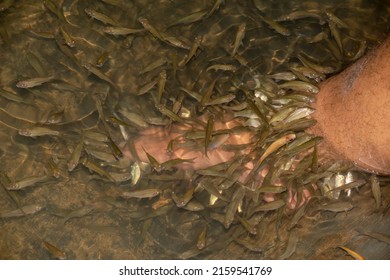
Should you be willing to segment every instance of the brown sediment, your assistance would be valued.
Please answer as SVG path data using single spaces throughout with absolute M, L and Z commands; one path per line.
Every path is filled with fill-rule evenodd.
M 331 78 L 321 84 L 315 107 L 316 111 L 312 116 L 318 121 L 316 126 L 310 129 L 311 133 L 323 136 L 325 140 L 320 145 L 324 159 L 328 158 L 353 161 L 355 165 L 368 171 L 384 174 L 390 174 L 390 89 L 390 81 L 387 77 L 390 73 L 390 37 L 378 49 L 374 50 L 338 75 Z

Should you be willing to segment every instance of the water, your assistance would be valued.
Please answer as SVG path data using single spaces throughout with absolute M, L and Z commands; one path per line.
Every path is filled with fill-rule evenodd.
M 361 50 L 373 49 L 384 37 L 388 30 L 389 8 L 375 2 L 350 0 L 341 4 L 337 1 L 222 1 L 116 1 L 58 1 L 50 12 L 50 2 L 16 1 L 0 14 L 0 54 L 2 65 L 0 72 L 1 93 L 0 102 L 1 172 L 13 182 L 32 176 L 48 175 L 48 179 L 19 191 L 8 192 L 1 190 L 0 209 L 1 213 L 30 204 L 44 205 L 45 209 L 35 214 L 0 220 L 0 257 L 4 259 L 40 259 L 59 258 L 43 242 L 53 244 L 69 259 L 208 258 L 279 258 L 284 252 L 289 235 L 288 226 L 295 212 L 285 208 L 256 215 L 250 222 L 256 223 L 257 235 L 250 235 L 236 219 L 227 229 L 215 219 L 226 216 L 227 202 L 218 200 L 214 207 L 208 204 L 210 196 L 205 190 L 196 191 L 192 202 L 202 203 L 203 211 L 191 211 L 179 208 L 172 201 L 172 191 L 184 196 L 192 178 L 194 186 L 203 183 L 215 185 L 221 178 L 184 173 L 174 168 L 159 173 L 142 164 L 141 177 L 136 186 L 131 186 L 131 177 L 115 183 L 110 179 L 111 173 L 127 176 L 134 166 L 134 161 L 127 159 L 117 160 L 112 144 L 106 139 L 108 135 L 123 151 L 127 150 L 125 143 L 137 138 L 146 127 L 170 127 L 171 120 L 155 109 L 161 72 L 165 71 L 167 78 L 161 100 L 169 110 L 182 99 L 178 114 L 188 122 L 187 116 L 198 117 L 206 110 L 224 121 L 228 116 L 225 106 L 239 105 L 249 97 L 236 87 L 244 85 L 255 104 L 268 119 L 286 106 L 272 104 L 271 100 L 282 98 L 291 91 L 280 91 L 277 85 L 283 82 L 265 76 L 290 71 L 291 66 L 302 66 L 299 55 L 331 69 L 329 76 L 342 70 L 360 56 Z M 352 203 L 360 206 L 347 213 L 316 213 L 316 204 L 309 204 L 305 215 L 298 223 L 299 242 L 292 258 L 349 258 L 340 250 L 333 249 L 340 244 L 359 250 L 368 258 L 390 258 L 389 246 L 358 234 L 366 230 L 389 232 L 387 209 L 389 204 L 388 178 L 381 178 L 383 205 L 377 212 L 368 184 L 353 194 Z M 123 27 L 141 29 L 132 34 L 113 36 L 106 33 L 108 25 L 87 15 L 88 7 L 104 14 Z M 208 106 L 184 92 L 182 88 L 203 95 L 215 79 L 215 87 L 211 101 L 228 93 L 236 95 L 230 103 Z M 80 162 L 73 171 L 68 171 L 68 162 L 80 141 L 84 142 L 81 159 L 87 158 L 104 171 L 90 171 Z M 158 188 L 161 195 L 150 199 L 124 199 L 120 197 L 124 190 Z M 19 130 L 42 126 L 60 132 L 59 136 L 26 137 L 18 134 Z M 300 174 L 281 169 L 280 177 L 291 179 L 297 192 L 300 188 L 300 182 L 315 172 L 308 167 Z M 295 11 L 309 11 L 311 15 L 300 19 L 278 21 L 285 29 L 279 30 L 260 18 L 277 20 Z M 243 217 L 258 203 L 250 190 L 256 187 L 255 182 L 248 189 L 239 208 Z M 35 87 L 18 89 L 16 82 L 42 76 L 52 80 Z M 336 26 L 336 31 L 330 29 L 326 11 L 339 17 L 348 27 Z M 194 57 L 186 62 L 186 57 L 197 35 L 202 37 L 201 46 Z M 288 131 L 289 127 L 272 130 L 264 143 L 273 141 Z M 143 29 L 138 18 L 146 18 L 163 39 Z M 196 246 L 198 235 L 207 226 L 206 247 L 200 251 Z M 258 136 L 264 129 L 264 123 L 256 116 L 258 126 L 250 125 L 246 129 Z M 232 56 L 239 25 L 245 24 L 245 33 Z M 186 142 L 190 149 L 204 150 L 204 139 Z M 211 65 L 232 65 L 235 71 L 207 70 Z M 280 168 L 284 164 L 276 153 L 266 160 Z M 230 198 L 242 186 L 234 184 L 223 193 Z M 127 123 L 122 129 L 110 117 L 114 115 Z M 307 79 L 315 84 L 326 76 L 318 75 Z M 302 129 L 295 129 L 299 139 L 306 137 Z M 97 61 L 106 55 L 107 59 L 100 68 Z M 67 46 L 63 33 L 69 34 L 71 38 Z M 163 176 L 171 176 L 175 180 L 161 181 Z M 341 39 L 342 53 L 336 38 L 338 33 Z M 363 173 L 357 173 L 356 178 L 369 178 Z M 97 110 L 101 102 L 104 114 Z M 135 118 L 141 119 L 142 125 L 135 123 Z M 254 155 L 260 157 L 265 147 Z M 237 166 L 237 173 L 244 170 L 242 166 Z M 178 39 L 182 47 L 173 46 Z M 249 249 L 238 244 L 247 242 Z M 336 169 L 342 176 L 347 172 Z M 126 119 L 126 112 L 134 113 Z M 145 91 L 149 82 L 155 82 Z M 280 197 L 286 199 L 286 191 Z

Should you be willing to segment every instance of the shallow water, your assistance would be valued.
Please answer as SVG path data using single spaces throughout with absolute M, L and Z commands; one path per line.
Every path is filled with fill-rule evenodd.
M 266 76 L 292 70 L 290 66 L 302 66 L 299 55 L 330 69 L 328 76 L 341 71 L 366 51 L 382 41 L 389 28 L 389 7 L 370 1 L 297 1 L 207 1 L 185 1 L 57 1 L 50 12 L 51 1 L 14 1 L 0 13 L 0 56 L 2 63 L 0 74 L 0 169 L 3 181 L 0 193 L 0 210 L 2 214 L 32 204 L 44 205 L 44 209 L 34 214 L 0 219 L 0 259 L 42 259 L 57 258 L 78 259 L 165 259 L 169 258 L 276 259 L 283 257 L 295 259 L 350 259 L 348 255 L 336 246 L 347 246 L 369 259 L 390 259 L 390 245 L 361 234 L 372 231 L 390 234 L 389 208 L 390 202 L 389 177 L 380 177 L 381 201 L 377 208 L 371 190 L 368 173 L 354 172 L 353 180 L 363 179 L 368 182 L 348 196 L 342 192 L 339 199 L 353 202 L 353 210 L 337 213 L 317 210 L 327 201 L 318 190 L 312 193 L 322 198 L 311 200 L 297 225 L 290 226 L 295 211 L 284 207 L 249 217 L 250 210 L 261 202 L 248 184 L 242 199 L 235 211 L 255 225 L 257 234 L 250 234 L 235 218 L 227 230 L 217 218 L 225 216 L 230 203 L 220 200 L 214 205 L 209 204 L 210 194 L 202 189 L 194 193 L 191 201 L 200 203 L 204 210 L 192 211 L 178 207 L 172 201 L 172 192 L 184 195 L 192 179 L 193 184 L 221 184 L 220 178 L 183 173 L 174 168 L 161 172 L 153 171 L 149 165 L 142 165 L 141 176 L 135 187 L 129 174 L 134 168 L 134 162 L 126 158 L 118 160 L 107 136 L 122 149 L 147 127 L 170 127 L 172 121 L 155 109 L 161 74 L 165 71 L 167 77 L 161 102 L 170 109 L 181 99 L 181 109 L 176 113 L 187 122 L 186 113 L 195 118 L 206 110 L 224 121 L 231 107 L 242 104 L 248 98 L 240 88 L 245 87 L 256 105 L 268 121 L 286 107 L 282 97 L 297 92 L 278 88 L 284 81 Z M 280 171 L 280 177 L 298 192 L 305 186 L 316 183 L 335 187 L 334 174 L 347 175 L 349 167 L 325 167 L 316 172 L 311 165 L 300 172 L 291 172 L 284 164 L 282 150 L 268 157 L 265 163 Z M 96 17 L 104 21 L 113 20 L 120 26 L 139 30 L 132 34 L 113 36 L 107 33 L 108 24 L 86 15 L 89 7 L 111 18 Z M 216 81 L 211 100 L 234 93 L 234 100 L 222 104 L 210 105 L 184 92 L 184 88 L 204 96 L 212 81 Z M 302 128 L 291 129 L 287 126 L 273 129 L 262 143 L 255 157 L 281 135 L 293 130 L 302 140 L 306 135 Z M 126 191 L 159 188 L 160 196 L 149 199 L 122 199 L 121 194 Z M 6 191 L 7 186 L 30 176 L 39 176 L 48 175 L 45 180 L 20 190 Z M 276 20 L 295 11 L 310 11 L 311 15 L 300 19 L 278 21 L 283 30 L 261 19 L 261 15 Z M 259 116 L 236 118 L 243 122 L 254 119 L 245 129 L 259 136 L 266 126 Z M 42 127 L 57 131 L 60 135 L 28 137 L 21 135 L 19 130 Z M 82 140 L 84 144 L 80 162 L 72 172 L 67 169 L 73 152 Z M 51 77 L 46 83 L 29 88 L 19 88 L 17 83 L 36 77 Z M 293 109 L 305 106 L 314 95 L 309 92 L 289 104 Z M 201 45 L 192 59 L 185 61 L 196 36 L 202 36 Z M 296 250 L 285 255 L 290 234 L 298 234 Z M 242 186 L 235 182 L 224 193 L 231 201 Z M 235 42 L 240 24 L 245 24 L 245 33 L 233 56 Z M 197 249 L 197 238 L 206 226 L 206 247 Z M 336 24 L 336 31 L 329 28 L 333 13 L 347 25 Z M 157 34 L 142 28 L 139 18 L 146 18 Z M 206 70 L 213 65 L 230 65 L 236 70 Z M 204 149 L 202 140 L 188 143 L 190 149 Z M 306 80 L 314 84 L 326 77 L 317 73 Z M 121 126 L 110 118 L 113 114 L 127 124 Z M 61 253 L 48 248 L 45 242 L 55 245 Z M 88 167 L 93 163 L 100 167 L 89 173 Z M 72 37 L 67 44 L 64 32 Z M 226 172 L 232 161 L 220 170 Z M 341 39 L 342 52 L 337 39 L 337 33 Z M 279 197 L 286 201 L 287 191 Z M 80 163 L 85 157 L 92 163 Z M 243 172 L 243 167 L 238 166 L 236 172 Z M 174 46 L 178 39 L 181 47 Z M 163 176 L 174 178 L 162 180 Z

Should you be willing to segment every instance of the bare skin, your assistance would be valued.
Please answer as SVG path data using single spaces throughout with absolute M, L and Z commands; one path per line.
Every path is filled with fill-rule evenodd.
M 316 103 L 312 105 L 316 110 L 314 117 L 318 122 L 316 126 L 311 128 L 307 132 L 324 137 L 324 141 L 319 145 L 319 152 L 324 160 L 352 161 L 357 167 L 373 173 L 390 174 L 390 80 L 388 76 L 390 72 L 390 37 L 377 49 L 372 51 L 341 73 L 327 80 L 321 84 Z M 173 154 L 166 153 L 169 142 L 179 136 L 185 127 L 177 125 L 169 132 L 162 128 L 156 128 L 145 130 L 139 138 L 134 141 L 135 147 L 142 161 L 148 161 L 145 151 L 152 155 L 160 162 L 175 158 L 193 159 L 193 162 L 181 164 L 183 169 L 202 169 L 232 159 L 235 153 L 225 151 L 219 148 L 211 149 L 206 157 L 202 149 L 197 150 L 182 148 L 175 148 Z M 234 135 L 227 135 L 223 140 L 225 144 L 243 144 L 251 142 L 251 133 L 242 133 Z M 230 129 L 240 124 L 234 120 L 226 122 L 215 122 L 214 129 Z M 243 183 L 254 164 L 250 162 L 245 165 L 248 171 L 243 173 L 239 180 Z M 295 208 L 295 200 L 294 195 L 290 193 L 289 203 L 290 208 Z M 270 202 L 275 198 L 271 195 L 264 198 Z M 207 123 L 207 116 L 201 116 L 201 120 Z M 304 191 L 304 197 L 309 200 L 309 193 Z M 258 175 L 263 178 L 267 171 L 263 169 L 263 174 Z M 247 154 L 249 151 L 242 150 L 241 154 Z
M 320 85 L 320 89 L 315 106 L 316 110 L 313 116 L 318 122 L 316 126 L 310 129 L 311 133 L 323 136 L 325 141 L 322 145 L 323 153 L 334 159 L 352 161 L 358 167 L 370 172 L 385 174 L 390 174 L 390 82 L 389 78 L 390 70 L 390 36 L 380 47 L 363 57 L 341 73 L 327 80 Z

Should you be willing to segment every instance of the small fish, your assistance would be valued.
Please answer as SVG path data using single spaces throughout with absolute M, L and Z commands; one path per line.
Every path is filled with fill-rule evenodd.
M 330 74 L 335 72 L 337 70 L 333 67 L 329 66 L 324 66 L 313 62 L 306 58 L 301 54 L 298 54 L 298 58 L 305 66 L 310 68 L 321 74 Z
M 299 221 L 303 216 L 305 212 L 307 205 L 306 203 L 300 207 L 296 212 L 291 219 L 290 225 L 289 226 L 289 230 L 296 226 Z M 298 202 L 297 205 L 299 205 Z
M 290 233 L 287 245 L 285 252 L 279 257 L 280 260 L 284 260 L 288 258 L 295 252 L 297 243 L 298 243 L 299 237 L 297 229 L 290 232 Z
M 257 234 L 257 230 L 256 227 L 251 224 L 245 219 L 241 217 L 237 214 L 236 213 L 236 217 L 243 227 L 251 234 L 255 235 Z
M 362 233 L 362 234 L 376 239 L 380 241 L 385 242 L 385 243 L 390 244 L 390 235 L 388 234 L 386 234 L 378 232 L 365 232 L 367 233 Z
M 263 154 L 259 160 L 257 164 L 257 166 L 261 166 L 260 165 L 264 160 L 266 158 L 271 154 L 276 151 L 280 148 L 296 138 L 296 136 L 293 132 L 292 134 L 287 134 L 276 140 L 265 150 Z
M 344 246 L 338 246 L 338 248 L 340 248 L 347 252 L 348 254 L 357 260 L 365 260 L 365 258 L 356 252 Z
M 65 252 L 58 248 L 52 244 L 43 240 L 42 240 L 47 250 L 48 250 L 52 257 L 53 257 L 60 260 L 64 260 L 66 259 L 66 255 Z
M 67 31 L 61 26 L 59 29 L 60 33 L 64 40 L 66 45 L 67 45 L 71 48 L 74 48 L 76 46 L 75 41 Z
M 22 80 L 17 83 L 16 82 L 16 87 L 21 88 L 30 88 L 42 85 L 43 84 L 51 81 L 55 78 L 52 76 L 48 76 L 50 77 L 39 77 L 23 80 Z
M 87 15 L 105 24 L 116 26 L 120 25 L 114 20 L 108 16 L 94 10 L 89 8 L 87 8 L 84 10 Z
M 343 21 L 339 18 L 332 12 L 331 13 L 330 9 L 326 9 L 325 12 L 328 17 L 330 21 L 336 24 L 340 27 L 342 27 L 348 29 L 349 29 L 349 26 Z
M 229 228 L 233 221 L 239 206 L 241 204 L 245 194 L 245 192 L 244 188 L 240 187 L 235 191 L 235 192 L 232 197 L 231 202 L 227 205 L 224 221 L 224 226 L 227 230 Z
M 301 107 L 303 108 L 298 108 L 296 109 L 284 119 L 285 124 L 286 123 L 299 119 L 304 118 L 310 115 L 315 112 L 315 109 L 314 109 L 310 107 Z
M 134 191 L 124 192 L 121 193 L 121 197 L 126 198 L 152 198 L 157 196 L 160 194 L 160 190 L 158 189 L 153 188 L 149 189 L 138 190 Z
M 92 213 L 95 209 L 96 208 L 92 205 L 86 205 L 76 210 L 72 211 L 67 215 L 64 217 L 63 222 L 64 223 L 65 223 L 70 220 L 70 219 L 83 217 Z
M 317 93 L 319 92 L 319 88 L 316 86 L 310 83 L 301 81 L 289 81 L 282 84 L 279 84 L 279 87 L 283 89 L 289 89 L 297 91 L 302 91 L 310 93 Z
M 229 64 L 215 64 L 210 66 L 205 70 L 208 71 L 214 70 L 217 71 L 219 70 L 224 71 L 230 71 L 235 72 L 237 70 L 236 66 Z
M 6 218 L 19 217 L 27 215 L 34 214 L 40 211 L 45 208 L 43 205 L 37 204 L 31 204 L 29 205 L 23 206 L 23 207 L 19 209 L 1 212 L 0 213 L 0 218 Z
M 68 168 L 68 171 L 73 171 L 74 169 L 78 164 L 80 160 L 80 159 L 84 144 L 83 141 L 80 141 L 74 149 L 69 160 L 67 164 Z
M 26 58 L 27 56 L 27 60 L 29 63 L 34 69 L 38 74 L 39 75 L 43 77 L 46 75 L 46 71 L 45 71 L 43 66 L 39 58 L 33 52 L 29 51 L 27 51 Z
M 200 250 L 204 249 L 204 248 L 206 245 L 206 240 L 207 226 L 205 226 L 200 233 L 197 240 L 197 248 Z
M 285 201 L 283 199 L 279 199 L 277 200 L 260 205 L 257 206 L 252 209 L 251 213 L 250 217 L 251 216 L 255 213 L 261 211 L 269 211 L 276 210 L 284 206 L 285 205 Z
M 106 51 L 104 51 L 104 52 L 100 54 L 97 58 L 95 63 L 96 67 L 101 67 L 105 64 L 109 57 L 109 53 Z
M 149 92 L 150 90 L 154 88 L 157 83 L 159 82 L 159 78 L 155 79 L 151 80 L 153 81 L 148 82 L 140 87 L 138 91 L 137 95 L 142 95 Z
M 213 99 L 211 99 L 207 102 L 204 104 L 207 106 L 217 105 L 231 102 L 232 101 L 236 98 L 236 95 L 234 94 L 227 94 Z
M 164 41 L 164 39 L 160 32 L 155 29 L 152 25 L 151 26 L 149 22 L 146 18 L 142 17 L 139 17 L 138 20 L 144 28 L 146 30 L 159 40 Z
M 274 30 L 278 33 L 285 36 L 289 36 L 291 35 L 291 31 L 272 19 L 266 18 L 260 15 L 258 15 L 260 19 L 266 23 L 270 28 Z
M 246 23 L 241 23 L 238 28 L 233 47 L 233 50 L 231 56 L 234 56 L 236 53 L 245 35 Z
M 109 26 L 111 27 L 105 27 L 103 30 L 105 33 L 116 36 L 126 36 L 132 34 L 141 33 L 139 32 L 144 32 L 144 29 L 135 29 L 131 28 L 119 27 Z
M 88 157 L 84 157 L 81 163 L 91 171 L 96 173 L 103 177 L 105 177 L 113 182 L 115 182 L 115 179 L 106 171 L 90 160 L 89 161 Z
M 332 35 L 335 40 L 341 54 L 342 55 L 344 51 L 343 45 L 342 42 L 341 35 L 336 25 L 336 24 L 331 21 L 329 21 L 329 27 Z
M 194 187 L 191 184 L 193 183 L 190 183 L 190 185 L 182 196 L 178 196 L 175 192 L 172 192 L 172 198 L 175 203 L 177 207 L 181 208 L 187 205 L 191 200 L 193 196 L 194 191 Z
M 131 166 L 131 182 L 132 186 L 136 185 L 140 178 L 141 174 L 141 170 L 140 166 L 137 161 Z
M 185 65 L 194 57 L 202 42 L 202 36 L 198 35 L 196 35 L 193 43 L 189 51 L 188 55 L 185 56 L 183 60 L 179 62 L 178 66 L 181 67 L 182 67 Z
M 41 182 L 45 181 L 50 178 L 48 175 L 43 175 L 41 176 L 33 176 L 27 177 L 18 181 L 14 182 L 8 189 L 9 190 L 20 190 L 34 185 Z
M 382 200 L 381 197 L 381 191 L 380 187 L 379 182 L 376 175 L 372 174 L 370 178 L 371 184 L 371 190 L 374 198 L 375 200 L 377 210 L 378 209 L 380 208 Z
M 353 204 L 349 202 L 345 201 L 336 201 L 319 207 L 320 210 L 329 211 L 338 213 L 339 212 L 346 212 L 352 209 L 353 208 Z
M 162 163 L 161 164 L 161 168 L 166 170 L 170 169 L 175 166 L 179 164 L 186 163 L 193 163 L 193 162 L 196 158 L 185 159 L 179 158 L 175 158 L 166 161 Z
M 208 157 L 207 150 L 208 152 L 208 149 L 211 139 L 214 126 L 214 115 L 210 115 L 210 116 L 207 122 L 205 134 L 205 153 L 206 157 Z
M 162 70 L 159 75 L 159 77 L 157 85 L 157 96 L 156 101 L 159 105 L 161 102 L 162 96 L 164 92 L 165 85 L 167 80 L 167 74 L 165 70 Z
M 199 21 L 203 19 L 209 13 L 205 10 L 201 10 L 199 11 L 198 11 L 183 17 L 171 23 L 167 28 L 168 29 L 175 26 L 180 25 L 185 25 Z
M 121 92 L 120 88 L 105 74 L 102 72 L 97 68 L 91 64 L 89 63 L 82 63 L 82 66 L 88 70 L 88 71 L 96 76 L 100 79 L 110 84 L 116 91 Z
M 53 177 L 58 178 L 60 177 L 62 173 L 57 163 L 53 158 L 54 157 L 50 157 L 48 161 L 48 163 L 51 173 Z M 58 162 L 58 159 L 57 160 Z
M 217 81 L 217 79 L 214 79 L 210 84 L 206 91 L 203 95 L 200 101 L 198 107 L 199 105 L 199 111 L 203 111 L 205 107 L 205 104 L 209 101 L 214 89 L 215 85 Z
M 43 127 L 33 127 L 31 128 L 26 128 L 18 130 L 19 135 L 30 137 L 45 136 L 49 135 L 52 136 L 56 136 L 60 135 L 60 132 L 58 131 Z
M 50 0 L 44 0 L 44 6 L 51 12 L 59 18 L 57 19 L 63 20 L 61 21 L 66 22 L 65 16 L 64 15 L 58 7 Z
M 176 114 L 167 108 L 165 105 L 161 104 L 158 104 L 154 107 L 156 107 L 158 111 L 159 111 L 164 115 L 168 117 L 174 121 L 181 123 L 185 123 L 185 121 L 180 117 Z
M 314 12 L 302 11 L 295 11 L 288 14 L 281 16 L 277 19 L 276 20 L 277 22 L 284 21 L 292 21 L 304 18 L 313 18 L 319 20 L 321 23 L 323 20 L 322 15 L 318 13 Z
M 154 169 L 158 172 L 160 172 L 162 168 L 160 163 L 151 155 L 142 147 L 149 161 L 149 162 L 153 169 Z

